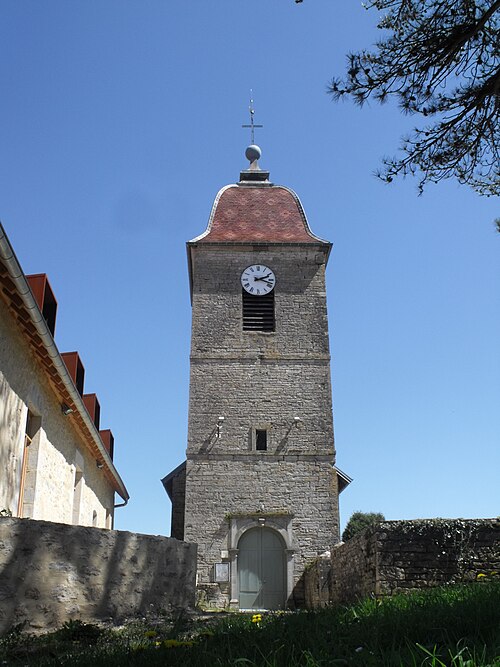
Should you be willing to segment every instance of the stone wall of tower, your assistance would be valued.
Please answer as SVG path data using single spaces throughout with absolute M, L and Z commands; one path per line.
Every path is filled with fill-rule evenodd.
M 325 265 L 327 246 L 319 244 L 252 246 L 199 244 L 192 248 L 193 301 L 189 419 L 186 488 L 185 539 L 199 544 L 199 582 L 209 582 L 214 562 L 220 562 L 228 545 L 228 518 L 230 514 L 273 513 L 291 516 L 295 554 L 295 580 L 299 579 L 305 563 L 338 541 L 338 493 L 336 476 L 333 469 L 334 451 L 329 342 L 325 285 Z M 247 266 L 260 263 L 270 266 L 276 274 L 275 302 L 276 332 L 268 333 L 242 331 L 241 273 Z M 265 452 L 255 451 L 254 428 L 268 428 L 268 446 Z M 216 429 L 219 416 L 225 417 L 222 426 Z M 302 420 L 297 426 L 294 416 Z
M 318 244 L 262 246 L 233 246 L 199 243 L 192 249 L 193 296 L 191 358 L 202 357 L 208 359 L 214 354 L 227 358 L 254 357 L 259 353 L 271 359 L 296 358 L 329 361 L 329 345 L 325 282 L 325 265 L 327 246 Z M 273 269 L 276 275 L 275 299 L 276 303 L 276 332 L 268 334 L 246 332 L 242 331 L 242 305 L 240 275 L 246 267 L 260 262 Z
M 186 542 L 196 541 L 198 545 L 198 579 L 200 583 L 212 581 L 214 563 L 228 559 L 230 518 L 238 515 L 261 516 L 268 520 L 273 518 L 290 517 L 293 535 L 294 579 L 298 583 L 306 564 L 328 549 L 339 540 L 337 477 L 331 463 L 319 457 L 304 458 L 291 456 L 278 457 L 272 454 L 258 459 L 234 454 L 219 460 L 188 460 L 187 475 L 188 481 L 186 499 L 187 509 L 185 531 Z

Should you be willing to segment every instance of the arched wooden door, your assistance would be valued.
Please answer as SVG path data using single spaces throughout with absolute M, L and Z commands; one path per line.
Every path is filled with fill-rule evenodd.
M 286 598 L 285 575 L 285 555 L 283 542 L 278 533 L 269 528 L 261 527 L 247 531 L 240 539 L 238 545 L 239 609 L 284 609 Z

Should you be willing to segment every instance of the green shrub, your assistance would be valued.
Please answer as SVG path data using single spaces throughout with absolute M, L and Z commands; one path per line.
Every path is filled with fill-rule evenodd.
M 342 540 L 345 542 L 366 528 L 374 525 L 385 520 L 383 513 L 375 513 L 371 512 L 369 513 L 358 511 L 352 514 L 342 535 Z

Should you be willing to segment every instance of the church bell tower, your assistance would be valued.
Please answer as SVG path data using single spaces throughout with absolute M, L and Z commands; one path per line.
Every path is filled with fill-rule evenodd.
M 172 500 L 172 536 L 198 544 L 198 587 L 209 604 L 245 609 L 277 609 L 299 605 L 304 600 L 301 579 L 306 564 L 339 541 L 338 494 L 351 480 L 334 466 L 335 458 L 325 272 L 332 244 L 311 233 L 302 205 L 293 190 L 270 182 L 268 172 L 259 168 L 260 149 L 253 144 L 245 151 L 250 167 L 241 172 L 239 183 L 221 188 L 214 201 L 206 232 L 187 243 L 192 305 L 192 326 L 187 460 L 162 480 Z

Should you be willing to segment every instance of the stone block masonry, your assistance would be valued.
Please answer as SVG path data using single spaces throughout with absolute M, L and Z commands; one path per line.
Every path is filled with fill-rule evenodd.
M 426 588 L 448 583 L 456 583 L 477 580 L 479 575 L 491 576 L 493 572 L 500 573 L 500 519 L 432 519 L 407 521 L 386 521 L 355 536 L 346 543 L 333 548 L 331 556 L 330 591 L 330 601 L 336 603 L 351 602 L 369 595 L 383 596 Z M 314 576 L 316 569 L 312 568 L 308 571 Z
M 79 619 L 86 622 L 112 619 L 115 623 L 127 618 L 150 613 L 168 612 L 193 607 L 195 598 L 196 546 L 169 538 L 25 519 L 0 518 L 0 635 L 14 625 L 26 621 L 28 629 L 44 629 L 56 627 L 71 619 Z
M 216 605 L 237 607 L 240 603 L 240 572 L 245 573 L 247 554 L 239 552 L 244 533 L 260 526 L 280 536 L 285 564 L 286 594 L 283 605 L 301 606 L 304 595 L 302 576 L 306 563 L 325 551 L 338 537 L 338 479 L 333 465 L 335 460 L 327 312 L 325 285 L 326 244 L 307 245 L 199 245 L 191 247 L 193 300 L 188 446 L 187 451 L 184 538 L 199 545 L 198 584 L 208 599 L 215 590 Z M 253 263 L 271 267 L 277 277 L 274 293 L 275 331 L 245 331 L 243 325 L 241 273 Z M 230 581 L 213 588 L 216 563 L 229 563 Z M 256 446 L 256 430 L 265 430 L 267 442 L 262 450 Z
M 242 455 L 234 460 L 188 461 L 188 475 L 194 479 L 187 500 L 190 504 L 190 511 L 186 525 L 186 534 L 197 535 L 200 554 L 198 573 L 201 582 L 210 582 L 213 564 L 223 559 L 223 552 L 236 546 L 231 543 L 230 522 L 239 515 L 254 517 L 257 526 L 259 515 L 269 525 L 273 525 L 281 518 L 291 522 L 292 537 L 290 554 L 294 557 L 294 586 L 298 582 L 306 564 L 318 555 L 318 545 L 326 545 L 338 531 L 335 498 L 336 476 L 330 462 L 323 462 L 298 460 L 287 461 L 285 455 L 278 460 L 271 455 L 264 460 L 254 460 L 249 456 Z M 206 488 L 211 491 L 203 493 Z

